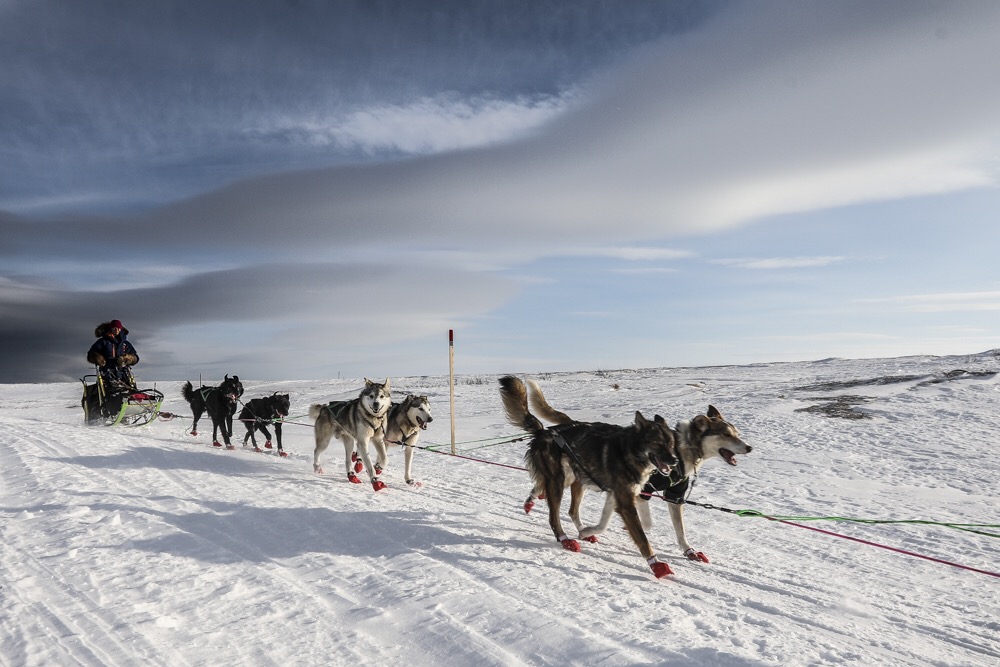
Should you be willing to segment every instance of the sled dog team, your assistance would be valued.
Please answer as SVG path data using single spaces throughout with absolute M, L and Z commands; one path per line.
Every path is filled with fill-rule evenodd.
M 749 454 L 753 449 L 741 439 L 738 430 L 711 404 L 706 413 L 670 426 L 659 414 L 648 420 L 638 410 L 630 426 L 577 421 L 550 406 L 537 383 L 507 376 L 500 378 L 500 395 L 508 422 L 532 435 L 524 459 L 534 485 L 523 508 L 529 514 L 537 499 L 546 499 L 550 525 L 555 537 L 567 551 L 580 551 L 580 541 L 566 536 L 559 513 L 565 488 L 570 487 L 569 515 L 582 541 L 597 542 L 616 511 L 622 518 L 626 529 L 657 579 L 673 573 L 667 564 L 658 559 L 646 535 L 652 524 L 648 504 L 653 495 L 669 501 L 669 511 L 677 541 L 686 559 L 708 563 L 708 557 L 688 544 L 683 517 L 683 502 L 692 479 L 704 463 L 716 457 L 735 467 L 737 455 Z M 322 474 L 321 456 L 334 436 L 343 443 L 345 472 L 350 483 L 361 484 L 358 474 L 364 468 L 375 492 L 387 487 L 379 478 L 387 461 L 386 443 L 404 448 L 404 479 L 408 485 L 420 486 L 412 477 L 412 455 L 420 433 L 433 421 L 427 396 L 408 395 L 400 404 L 391 402 L 389 378 L 383 383 L 368 380 L 356 399 L 311 405 L 308 414 L 315 424 L 314 472 Z M 237 376 L 227 376 L 221 385 L 194 390 L 189 381 L 181 389 L 195 416 L 191 433 L 196 436 L 198 419 L 207 411 L 213 423 L 213 445 L 221 447 L 216 434 L 221 430 L 226 447 L 231 450 L 232 420 L 244 389 Z M 251 439 L 257 452 L 256 431 L 264 433 L 266 449 L 272 447 L 268 424 L 274 424 L 279 455 L 286 456 L 281 444 L 281 421 L 290 412 L 287 393 L 248 401 L 239 416 L 247 428 L 244 445 Z M 585 527 L 580 517 L 580 506 L 586 489 L 605 492 L 605 503 L 599 523 Z M 374 446 L 376 457 L 373 464 L 370 447 Z

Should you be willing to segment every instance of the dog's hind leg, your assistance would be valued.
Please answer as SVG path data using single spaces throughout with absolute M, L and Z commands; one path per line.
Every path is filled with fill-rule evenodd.
M 530 513 L 534 506 L 536 500 L 543 498 L 545 497 L 544 487 L 536 483 L 525 502 L 523 506 L 526 514 Z
M 709 563 L 708 557 L 702 552 L 693 549 L 686 539 L 684 522 L 683 517 L 683 504 L 677 503 L 669 503 L 669 509 L 674 529 L 678 544 L 681 548 L 685 557 L 691 560 L 700 562 Z
M 653 572 L 658 579 L 673 573 L 667 564 L 658 560 L 640 523 L 635 504 L 635 494 L 630 490 L 617 492 L 615 500 L 617 508 L 633 541 L 637 546 Z
M 253 450 L 258 453 L 260 450 L 257 445 L 256 440 L 254 433 L 256 427 L 254 423 L 249 421 L 245 423 L 247 431 L 244 438 L 243 445 L 245 448 L 249 439 L 253 444 Z
M 597 525 L 582 528 L 579 533 L 580 539 L 585 539 L 592 542 L 597 542 L 596 536 L 605 532 L 612 516 L 615 510 L 615 496 L 608 492 L 605 496 L 605 502 L 601 517 Z
M 331 435 L 329 428 L 324 423 L 317 419 L 315 427 L 315 435 L 314 458 L 313 464 L 314 472 L 323 475 L 324 471 L 321 465 L 321 455 L 327 449 Z
M 580 508 L 586 489 L 578 480 L 574 480 L 571 486 L 571 500 L 569 514 L 576 528 L 581 539 L 594 543 L 598 541 L 594 534 L 583 535 L 584 527 L 580 518 Z
M 193 437 L 198 435 L 197 428 L 198 423 L 204 412 L 204 409 L 199 409 L 192 406 L 193 417 L 193 421 L 190 433 Z
M 580 545 L 578 541 L 570 538 L 565 534 L 561 522 L 560 511 L 561 499 L 565 482 L 560 470 L 556 476 L 545 478 L 545 490 L 549 512 L 549 523 L 555 537 L 565 549 L 576 552 L 580 551 Z

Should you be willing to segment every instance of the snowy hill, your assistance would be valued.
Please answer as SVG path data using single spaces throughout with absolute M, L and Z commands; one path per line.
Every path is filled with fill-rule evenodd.
M 688 538 L 712 563 L 689 563 L 678 552 L 664 503 L 654 502 L 651 543 L 676 574 L 656 581 L 616 518 L 599 544 L 584 544 L 582 553 L 567 553 L 550 535 L 543 502 L 528 516 L 521 507 L 531 485 L 521 467 L 525 444 L 504 420 L 495 376 L 460 377 L 456 389 L 456 436 L 460 457 L 451 457 L 447 377 L 393 378 L 394 396 L 428 394 L 436 418 L 419 443 L 414 466 L 418 490 L 402 483 L 402 452 L 391 450 L 385 492 L 346 482 L 339 443 L 329 449 L 323 477 L 312 473 L 312 427 L 305 415 L 310 403 L 355 397 L 362 381 L 246 382 L 244 400 L 282 390 L 292 395 L 292 415 L 284 432 L 289 458 L 210 448 L 208 435 L 191 436 L 187 417 L 136 428 L 84 427 L 75 384 L 0 385 L 0 642 L 0 664 L 21 666 L 64 665 L 497 665 L 1000 665 L 1000 470 L 995 444 L 1000 440 L 1000 357 L 992 352 L 962 357 L 847 360 L 726 367 L 585 372 L 535 375 L 553 405 L 579 419 L 627 424 L 636 409 L 676 422 L 717 406 L 755 449 L 734 468 L 715 460 L 704 467 L 690 499 L 728 509 L 756 509 L 770 516 L 924 520 L 931 524 L 868 524 L 798 519 L 785 523 L 698 507 L 687 508 Z M 177 383 L 156 384 L 168 396 L 163 410 L 189 416 Z M 584 517 L 596 518 L 602 499 L 591 493 L 584 502 Z M 937 523 L 985 524 L 971 533 Z M 806 530 L 805 525 L 896 550 Z

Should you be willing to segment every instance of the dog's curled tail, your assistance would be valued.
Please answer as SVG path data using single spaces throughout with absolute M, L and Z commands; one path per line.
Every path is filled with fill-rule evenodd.
M 524 383 L 519 379 L 513 376 L 505 376 L 499 379 L 501 396 L 506 416 L 509 422 L 513 425 L 529 432 L 543 431 L 545 427 L 529 410 L 527 393 Z
M 547 401 L 539 385 L 534 380 L 528 380 L 527 383 L 530 391 L 529 398 L 531 409 L 536 413 L 544 420 L 554 424 L 572 424 L 574 420 L 566 414 L 553 408 Z
M 314 420 L 318 418 L 322 411 L 326 406 L 323 404 L 312 404 L 309 408 L 308 414 L 309 418 Z
M 183 396 L 187 402 L 191 402 L 194 396 L 194 392 L 192 384 L 189 380 L 182 387 L 181 391 Z

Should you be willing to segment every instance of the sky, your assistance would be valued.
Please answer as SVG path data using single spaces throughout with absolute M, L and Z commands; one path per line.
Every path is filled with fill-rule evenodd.
M 998 175 L 1000 150 L 1000 5 L 992 2 L 503 2 L 64 2 L 0 0 L 0 273 L 0 382 L 64 381 L 82 376 L 96 324 L 122 319 L 141 358 L 136 374 L 150 379 L 378 377 L 448 373 L 448 330 L 455 330 L 455 373 L 656 367 L 976 352 L 998 347 L 1000 288 L 993 255 L 1000 244 Z

